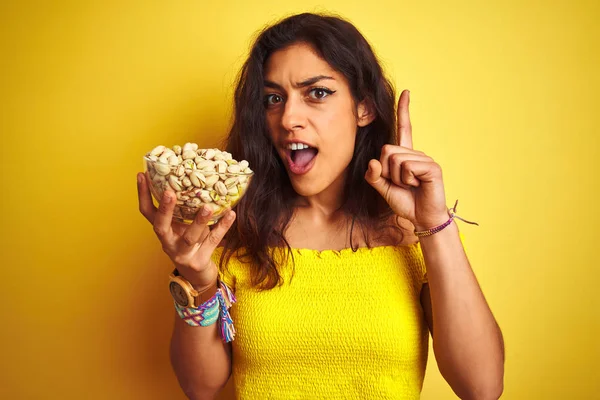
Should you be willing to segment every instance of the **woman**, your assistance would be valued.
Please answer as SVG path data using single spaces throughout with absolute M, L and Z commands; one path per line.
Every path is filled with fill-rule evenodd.
M 235 119 L 225 146 L 237 159 L 247 159 L 256 174 L 243 200 L 210 230 L 206 224 L 211 216 L 199 214 L 190 226 L 172 223 L 173 193 L 166 192 L 157 211 L 152 204 L 145 177 L 139 173 L 140 212 L 148 219 L 180 275 L 201 292 L 212 294 L 227 286 L 238 298 L 230 313 L 237 332 L 236 340 L 223 342 L 217 329 L 223 325 L 193 326 L 176 317 L 171 347 L 171 360 L 181 386 L 190 399 L 209 399 L 221 390 L 232 372 L 237 396 L 243 399 L 332 399 L 419 398 L 427 361 L 428 335 L 431 331 L 438 368 L 458 396 L 467 399 L 496 399 L 502 394 L 504 353 L 501 332 L 488 307 L 465 254 L 458 229 L 446 207 L 441 168 L 431 157 L 412 148 L 408 90 L 401 93 L 398 106 L 398 123 L 395 129 L 394 93 L 368 43 L 353 25 L 337 17 L 308 14 L 293 15 L 260 33 L 240 74 L 235 93 Z

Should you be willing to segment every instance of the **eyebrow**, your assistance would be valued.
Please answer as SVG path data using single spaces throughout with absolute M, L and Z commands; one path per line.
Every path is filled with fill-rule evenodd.
M 300 88 L 312 85 L 322 80 L 334 80 L 336 79 L 330 76 L 321 75 L 316 76 L 300 82 L 295 83 L 294 87 Z M 264 80 L 264 86 L 277 89 L 283 91 L 283 87 L 276 83 L 268 80 Z

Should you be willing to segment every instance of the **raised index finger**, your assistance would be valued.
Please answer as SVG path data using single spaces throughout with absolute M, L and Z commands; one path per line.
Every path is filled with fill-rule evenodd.
M 410 92 L 408 90 L 404 90 L 401 94 L 399 99 L 397 111 L 397 141 L 398 145 L 411 149 L 413 149 L 412 130 L 409 113 L 409 96 Z

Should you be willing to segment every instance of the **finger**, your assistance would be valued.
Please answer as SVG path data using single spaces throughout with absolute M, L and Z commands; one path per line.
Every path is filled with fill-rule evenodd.
M 174 193 L 169 190 L 165 190 L 158 209 L 155 215 L 153 227 L 156 234 L 162 243 L 164 248 L 174 248 L 176 239 L 171 225 L 172 223 L 173 211 L 176 204 Z
M 432 161 L 431 157 L 413 154 L 409 154 L 395 153 L 390 158 L 390 173 L 392 182 L 397 185 L 407 189 L 414 185 L 409 185 L 404 182 L 403 177 L 406 170 L 406 161 L 418 161 L 425 162 Z M 419 186 L 418 184 L 415 186 Z
M 138 196 L 139 210 L 146 219 L 151 223 L 153 223 L 155 216 L 156 212 L 156 208 L 153 204 L 146 177 L 143 173 L 137 173 L 137 184 Z
M 382 166 L 382 176 L 387 179 L 390 179 L 390 159 L 394 154 L 417 155 L 426 156 L 424 152 L 417 151 L 402 147 L 389 144 L 383 146 L 379 161 Z
M 204 205 L 198 212 L 194 220 L 187 228 L 180 238 L 180 246 L 185 247 L 193 247 L 203 242 L 210 231 L 208 224 L 212 215 L 212 209 L 208 206 Z
M 437 163 L 428 161 L 421 161 L 410 160 L 402 162 L 402 182 L 405 184 L 416 187 L 420 186 L 422 182 L 432 182 L 440 173 L 440 169 Z
M 397 136 L 397 142 L 400 146 L 408 148 L 413 150 L 412 130 L 409 113 L 410 93 L 408 90 L 404 90 L 401 94 L 398 104 L 397 113 Z
M 230 210 L 220 219 L 216 225 L 216 227 L 211 230 L 201 245 L 202 251 L 206 251 L 212 254 L 217 247 L 221 242 L 223 238 L 235 220 L 236 214 L 235 212 Z
M 389 180 L 383 177 L 381 173 L 382 171 L 382 164 L 377 160 L 373 159 L 369 160 L 368 169 L 365 175 L 365 180 L 379 193 L 385 198 L 387 198 L 387 192 L 390 186 Z

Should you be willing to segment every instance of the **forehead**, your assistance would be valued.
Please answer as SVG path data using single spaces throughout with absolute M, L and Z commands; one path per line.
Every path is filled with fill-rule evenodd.
M 318 55 L 310 45 L 303 43 L 296 43 L 273 53 L 268 59 L 265 65 L 264 74 L 266 80 L 277 82 L 282 82 L 290 80 L 297 81 L 301 81 L 308 78 L 319 75 L 333 76 L 338 81 L 342 76 L 332 68 L 327 62 Z

